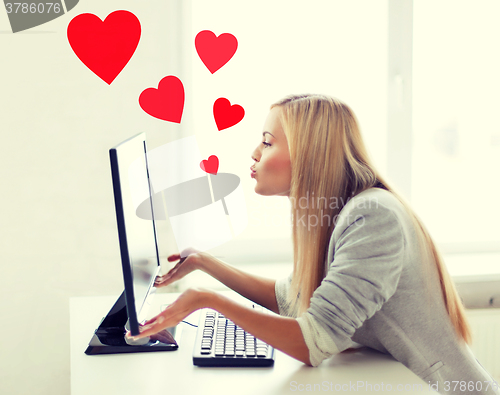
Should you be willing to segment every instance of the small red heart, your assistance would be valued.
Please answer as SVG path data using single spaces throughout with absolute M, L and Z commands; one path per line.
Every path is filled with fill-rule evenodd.
M 183 85 L 179 78 L 172 76 L 166 76 L 158 83 L 158 89 L 152 88 L 147 88 L 140 94 L 139 101 L 140 106 L 145 112 L 154 117 L 163 120 L 178 123 L 180 123 L 183 111 L 185 96 Z
M 224 98 L 219 98 L 214 102 L 213 109 L 214 118 L 219 131 L 231 127 L 240 122 L 243 118 L 245 114 L 244 108 L 237 104 L 231 105 L 228 99 Z
M 119 10 L 108 15 L 103 22 L 97 15 L 87 13 L 81 14 L 73 18 L 67 27 L 67 36 L 71 47 L 76 55 L 88 68 L 109 85 L 120 73 L 134 54 L 141 36 L 141 26 L 137 17 L 129 11 Z
M 207 159 L 209 160 L 203 160 L 200 162 L 200 166 L 202 170 L 208 173 L 216 175 L 218 171 L 219 164 L 219 160 L 217 156 L 213 155 L 212 155 Z
M 232 58 L 236 51 L 238 46 L 238 42 L 235 36 L 229 33 L 223 33 L 217 37 L 212 31 L 205 30 L 198 33 L 195 39 L 195 46 L 199 57 L 212 74 L 214 73 L 228 62 Z

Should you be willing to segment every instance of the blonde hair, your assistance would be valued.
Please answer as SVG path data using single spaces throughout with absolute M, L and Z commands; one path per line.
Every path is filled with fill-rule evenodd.
M 424 253 L 436 265 L 445 306 L 451 321 L 458 335 L 470 344 L 471 340 L 471 332 L 466 317 L 464 308 L 442 258 L 426 228 L 408 204 L 379 174 L 371 163 L 363 141 L 356 116 L 346 104 L 335 98 L 323 95 L 291 95 L 273 104 L 270 109 L 278 106 L 281 110 L 280 116 L 283 129 L 288 141 L 291 163 L 291 184 L 289 196 L 293 204 L 308 196 L 335 198 L 339 205 L 322 207 L 307 204 L 306 207 L 292 205 L 292 218 L 333 218 L 332 222 L 322 223 L 312 227 L 294 219 L 292 227 L 292 235 L 294 250 L 294 263 L 292 281 L 288 300 L 300 315 L 308 308 L 313 293 L 326 275 L 326 262 L 330 237 L 335 227 L 335 221 L 344 204 L 352 197 L 369 188 L 376 187 L 389 191 L 402 203 L 413 222 L 420 247 Z

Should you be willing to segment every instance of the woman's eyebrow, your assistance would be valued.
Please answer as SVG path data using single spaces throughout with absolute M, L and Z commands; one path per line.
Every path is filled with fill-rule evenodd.
M 268 131 L 264 131 L 262 135 L 265 136 L 266 133 L 270 135 L 275 138 L 276 137 L 269 132 Z

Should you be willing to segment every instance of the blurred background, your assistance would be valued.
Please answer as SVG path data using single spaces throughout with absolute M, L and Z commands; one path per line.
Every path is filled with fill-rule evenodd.
M 409 200 L 437 243 L 468 307 L 477 343 L 472 348 L 484 367 L 499 379 L 500 294 L 496 300 L 492 289 L 500 290 L 500 208 L 498 204 L 500 158 L 499 77 L 500 2 L 483 0 L 314 0 L 307 3 L 290 0 L 239 2 L 224 0 L 152 0 L 146 3 L 129 0 L 82 0 L 69 13 L 43 25 L 13 35 L 4 6 L 0 6 L 0 119 L 1 131 L 0 264 L 1 324 L 0 394 L 65 394 L 70 393 L 69 298 L 121 294 L 123 286 L 108 154 L 108 149 L 139 132 L 146 132 L 150 149 L 187 136 L 196 136 L 203 159 L 216 154 L 220 161 L 219 171 L 240 176 L 249 218 L 247 229 L 231 241 L 211 251 L 231 263 L 270 277 L 286 277 L 291 270 L 292 254 L 289 204 L 287 198 L 258 196 L 253 192 L 254 182 L 250 177 L 251 153 L 259 143 L 270 104 L 291 93 L 326 93 L 347 102 L 359 118 L 365 142 L 377 168 Z M 142 36 L 134 57 L 109 87 L 80 61 L 70 48 L 65 31 L 72 18 L 81 13 L 93 13 L 102 19 L 119 8 L 133 12 L 142 24 Z M 155 86 L 167 74 L 181 78 L 187 95 L 181 124 L 168 123 L 147 115 L 137 102 L 142 90 Z M 200 30 L 234 34 L 238 40 L 238 51 L 224 67 L 211 75 L 196 53 L 193 39 Z M 213 119 L 212 104 L 220 96 L 244 107 L 246 116 L 239 124 L 219 132 Z M 166 257 L 177 250 L 168 221 L 158 222 L 160 255 L 167 271 Z M 203 274 L 195 273 L 170 289 L 176 291 L 192 285 L 220 286 Z

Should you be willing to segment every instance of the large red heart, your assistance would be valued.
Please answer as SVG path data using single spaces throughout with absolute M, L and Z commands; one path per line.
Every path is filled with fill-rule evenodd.
M 219 161 L 217 156 L 213 155 L 212 155 L 207 159 L 209 160 L 202 160 L 202 162 L 200 162 L 200 165 L 201 169 L 208 173 L 216 175 L 218 171 Z
M 236 52 L 238 44 L 236 37 L 229 33 L 224 33 L 217 37 L 212 31 L 205 30 L 198 33 L 195 39 L 195 46 L 199 57 L 212 74 L 214 73 L 228 62 Z
M 72 19 L 67 28 L 67 34 L 70 45 L 77 56 L 88 68 L 107 83 L 111 84 L 133 56 L 139 42 L 141 34 L 141 26 L 137 17 L 129 11 L 119 10 L 108 15 L 104 21 L 95 15 L 89 13 L 81 14 Z
M 180 123 L 183 111 L 185 96 L 183 85 L 179 78 L 172 76 L 167 76 L 162 79 L 158 85 L 158 89 L 152 88 L 148 88 L 142 92 L 139 98 L 139 103 L 142 109 L 151 116 L 167 121 L 178 123 Z
M 228 99 L 224 98 L 219 98 L 214 102 L 213 109 L 214 118 L 219 131 L 233 126 L 242 120 L 245 114 L 244 108 L 237 104 L 231 105 Z

